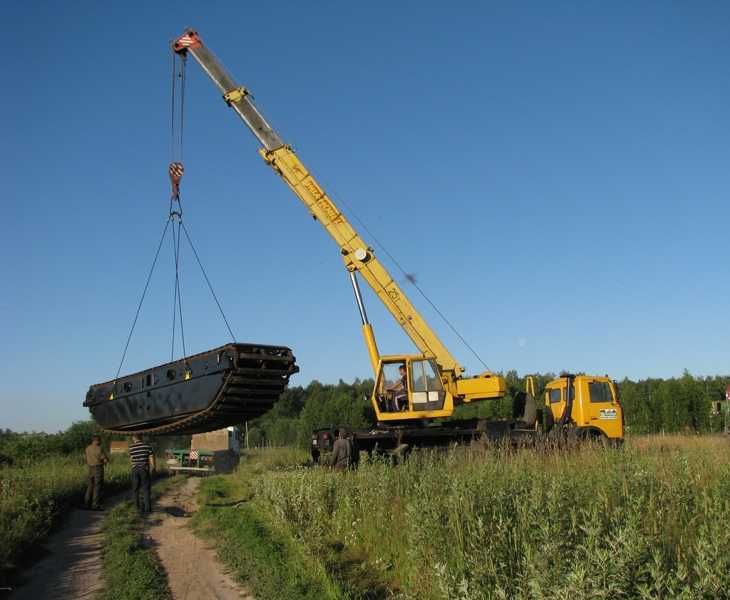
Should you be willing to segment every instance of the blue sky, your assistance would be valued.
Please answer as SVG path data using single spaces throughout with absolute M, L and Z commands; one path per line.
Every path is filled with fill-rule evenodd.
M 0 126 L 0 266 L 0 427 L 53 431 L 89 415 L 81 405 L 88 385 L 114 376 L 145 276 L 166 217 L 169 194 L 170 39 L 193 25 L 240 83 L 252 90 L 260 109 L 336 199 L 353 208 L 495 370 L 606 372 L 615 378 L 729 373 L 728 252 L 730 127 L 728 71 L 730 8 L 722 2 L 431 3 L 427 2 L 313 3 L 2 3 Z M 290 345 L 302 369 L 292 382 L 352 380 L 370 374 L 349 282 L 333 242 L 257 155 L 257 144 L 193 62 L 188 68 L 183 195 L 186 222 L 238 339 Z M 169 358 L 173 269 L 171 249 L 165 247 L 123 370 L 127 372 L 163 362 Z M 187 348 L 197 352 L 227 342 L 226 332 L 190 253 L 183 255 L 183 293 Z M 369 294 L 369 311 L 382 352 L 412 351 L 411 344 Z M 412 298 L 470 373 L 482 367 L 413 291 Z

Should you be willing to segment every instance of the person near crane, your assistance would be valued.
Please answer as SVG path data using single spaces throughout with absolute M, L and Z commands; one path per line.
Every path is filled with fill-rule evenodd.
M 347 470 L 353 465 L 352 456 L 352 443 L 349 438 L 348 440 L 347 431 L 344 427 L 339 429 L 337 438 L 333 446 L 332 454 L 330 460 L 330 465 L 337 470 Z
M 132 493 L 137 509 L 143 513 L 147 513 L 151 512 L 151 477 L 150 470 L 155 471 L 156 467 L 155 455 L 151 445 L 143 441 L 139 435 L 133 435 L 133 441 L 128 450 L 131 466 Z
M 408 392 L 406 368 L 405 364 L 401 364 L 399 367 L 399 379 L 385 389 L 392 394 L 392 405 L 389 410 L 396 411 L 403 411 L 407 405 L 407 394 Z
M 85 450 L 85 458 L 88 469 L 88 481 L 85 496 L 85 508 L 92 510 L 103 510 L 100 503 L 103 489 L 104 471 L 104 465 L 110 461 L 101 446 L 101 439 L 99 435 L 93 435 L 90 443 Z

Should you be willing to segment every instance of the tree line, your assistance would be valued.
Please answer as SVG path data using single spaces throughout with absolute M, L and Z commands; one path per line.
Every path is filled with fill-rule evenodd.
M 351 383 L 323 384 L 315 380 L 305 387 L 297 386 L 288 388 L 268 413 L 241 426 L 248 431 L 249 446 L 272 445 L 292 445 L 308 447 L 312 431 L 320 427 L 339 426 L 361 429 L 375 425 L 375 415 L 370 402 L 373 379 L 357 380 Z M 681 377 L 665 379 L 653 378 L 636 381 L 625 379 L 617 383 L 628 433 L 686 432 L 707 433 L 722 431 L 725 425 L 725 410 L 713 410 L 719 401 L 725 409 L 725 391 L 730 382 L 730 376 L 696 377 L 685 371 Z M 53 434 L 41 433 L 21 433 L 0 429 L 0 465 L 28 461 L 53 454 L 79 454 L 88 443 L 92 434 L 101 433 L 106 446 L 111 439 L 126 439 L 101 432 L 92 420 L 73 423 L 66 431 Z M 513 370 L 504 375 L 508 386 L 508 394 L 500 400 L 477 402 L 457 407 L 453 418 L 472 418 L 500 419 L 511 417 L 514 394 L 524 388 L 524 379 Z M 188 447 L 190 436 L 159 439 L 155 445 L 159 452 L 165 447 Z M 555 375 L 551 373 L 534 375 L 538 394 Z
M 16 432 L 9 429 L 0 429 L 0 466 L 7 465 L 22 466 L 53 455 L 75 455 L 83 462 L 83 451 L 90 442 L 93 435 L 99 435 L 102 439 L 102 445 L 107 449 L 112 440 L 128 440 L 129 436 L 114 434 L 102 431 L 93 420 L 75 422 L 65 430 L 55 433 L 33 432 Z M 190 446 L 190 435 L 186 436 L 170 436 L 154 441 L 153 446 L 159 455 L 165 448 L 176 447 L 184 448 Z
M 375 415 L 370 402 L 373 379 L 356 380 L 352 383 L 323 384 L 315 380 L 305 387 L 289 387 L 270 411 L 261 417 L 248 423 L 248 442 L 250 446 L 269 445 L 289 445 L 308 446 L 313 429 L 330 426 L 345 426 L 355 429 L 366 428 L 375 425 Z M 664 379 L 653 378 L 636 381 L 627 379 L 617 382 L 624 413 L 627 433 L 689 432 L 706 433 L 723 431 L 724 425 L 724 411 L 714 411 L 715 405 L 725 399 L 725 391 L 730 382 L 730 376 L 696 377 L 685 371 L 681 377 Z M 504 375 L 508 386 L 508 394 L 500 400 L 478 402 L 460 406 L 455 410 L 454 419 L 476 417 L 490 419 L 511 418 L 514 394 L 524 388 L 524 379 L 513 370 Z M 557 376 L 552 373 L 534 375 L 539 394 L 546 384 Z M 543 401 L 540 393 L 538 404 Z

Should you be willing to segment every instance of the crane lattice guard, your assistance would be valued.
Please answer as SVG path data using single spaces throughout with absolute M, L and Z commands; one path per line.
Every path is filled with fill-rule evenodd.
M 90 387 L 84 403 L 98 424 L 109 432 L 127 434 L 137 433 L 154 434 L 191 434 L 215 430 L 261 416 L 270 409 L 287 386 L 290 376 L 298 371 L 291 349 L 287 347 L 245 343 L 233 343 Z

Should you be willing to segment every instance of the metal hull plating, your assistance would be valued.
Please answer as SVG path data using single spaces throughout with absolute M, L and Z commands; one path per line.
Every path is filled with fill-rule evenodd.
M 91 386 L 84 402 L 99 425 L 106 430 L 121 433 L 189 434 L 214 430 L 257 417 L 268 411 L 286 387 L 290 376 L 298 371 L 292 351 L 286 347 L 236 343 L 227 345 L 174 362 L 165 364 L 111 381 Z

